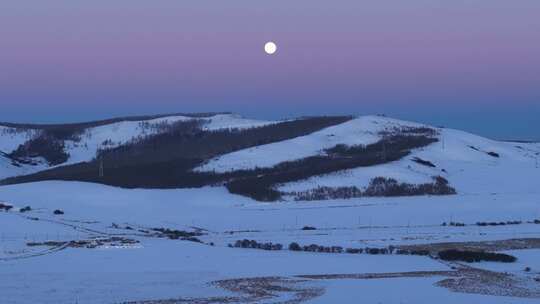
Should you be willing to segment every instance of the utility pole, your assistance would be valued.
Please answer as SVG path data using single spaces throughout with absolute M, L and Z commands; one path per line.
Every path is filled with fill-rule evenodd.
M 382 147 L 382 161 L 385 162 L 386 160 L 386 145 L 384 140 L 383 138 Z
M 99 173 L 99 177 L 102 178 L 104 177 L 104 170 L 103 161 L 103 157 L 100 158 Z
M 441 136 L 442 148 L 442 150 L 445 150 L 445 140 L 444 136 L 445 135 Z

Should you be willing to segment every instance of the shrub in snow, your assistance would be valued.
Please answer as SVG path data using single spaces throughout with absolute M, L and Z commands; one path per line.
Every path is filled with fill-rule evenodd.
M 53 214 L 56 215 L 62 215 L 65 213 L 61 210 L 57 209 L 58 210 L 54 210 Z
M 496 158 L 499 158 L 500 156 L 498 153 L 494 152 L 487 152 L 488 155 Z
M 289 248 L 288 246 L 289 250 L 294 251 L 302 251 L 302 249 L 298 243 L 294 242 L 292 242 L 291 244 L 290 242 Z
M 8 211 L 13 208 L 13 206 L 1 203 L 0 204 L 0 210 L 3 210 Z
M 32 210 L 30 206 L 26 206 L 26 207 L 20 209 L 20 212 L 23 213 L 28 212 Z
M 425 160 L 422 159 L 418 157 L 414 157 L 412 160 L 417 163 L 428 167 L 432 167 L 433 168 L 437 166 L 432 163 L 432 162 Z

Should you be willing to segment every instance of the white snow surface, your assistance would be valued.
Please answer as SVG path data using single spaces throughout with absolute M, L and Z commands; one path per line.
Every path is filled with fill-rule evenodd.
M 540 233 L 540 225 L 529 224 L 492 227 L 442 227 L 442 221 L 456 221 L 470 224 L 478 221 L 529 220 L 540 217 L 539 193 L 471 194 L 442 197 L 372 198 L 303 203 L 258 203 L 247 198 L 230 194 L 222 187 L 164 190 L 122 189 L 90 183 L 68 182 L 41 182 L 0 187 L 0 201 L 15 206 L 13 211 L 0 213 L 0 291 L 3 303 L 120 303 L 124 301 L 162 299 L 174 297 L 202 297 L 227 295 L 227 293 L 208 284 L 219 279 L 267 276 L 288 276 L 304 274 L 339 274 L 447 270 L 446 266 L 428 258 L 415 256 L 381 256 L 337 254 L 299 253 L 287 251 L 272 252 L 250 249 L 227 248 L 227 244 L 243 239 L 253 239 L 262 242 L 333 245 L 358 248 L 421 243 L 503 239 L 536 236 Z M 419 295 L 409 292 L 407 288 L 418 288 L 435 297 L 442 296 L 458 301 L 481 300 L 491 303 L 522 303 L 521 299 L 455 294 L 433 285 L 437 278 L 414 279 L 413 278 L 368 281 L 338 280 L 321 282 L 327 292 L 313 303 L 343 302 L 345 295 L 355 296 L 368 302 L 396 303 L 405 302 L 424 303 Z M 99 232 L 133 234 L 128 230 L 111 229 L 111 223 L 145 229 L 155 227 L 188 230 L 198 227 L 209 234 L 199 237 L 206 243 L 213 242 L 215 247 L 184 241 L 131 236 L 141 241 L 140 246 L 124 249 L 69 249 L 24 259 L 13 258 L 39 252 L 44 248 L 27 247 L 26 242 L 32 241 L 85 239 Z M 382 286 L 391 282 L 395 292 L 402 290 L 402 298 L 383 291 Z M 32 206 L 32 211 L 22 214 L 17 211 L 24 206 Z M 300 228 L 307 225 L 317 227 L 315 231 L 305 231 Z M 52 215 L 55 209 L 63 210 L 65 215 Z

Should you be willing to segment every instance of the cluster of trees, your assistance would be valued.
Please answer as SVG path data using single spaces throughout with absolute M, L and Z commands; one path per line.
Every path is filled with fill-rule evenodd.
M 340 254 L 344 253 L 349 254 L 359 254 L 382 255 L 386 254 L 409 255 L 415 255 L 426 256 L 430 254 L 430 250 L 420 249 L 409 250 L 407 249 L 401 249 L 391 245 L 387 247 L 378 248 L 374 247 L 358 248 L 346 248 L 339 246 L 326 246 L 314 244 L 306 245 L 302 246 L 296 242 L 292 242 L 287 247 L 289 251 L 305 252 L 328 253 Z M 245 239 L 241 240 L 237 240 L 234 244 L 227 245 L 232 248 L 243 248 L 267 250 L 281 250 L 285 247 L 282 244 L 269 242 L 265 243 L 261 243 L 254 240 Z
M 439 258 L 446 261 L 463 261 L 468 263 L 484 261 L 504 262 L 507 263 L 515 262 L 517 259 L 513 256 L 507 254 L 486 252 L 484 251 L 472 251 L 464 250 L 451 249 L 447 250 L 443 250 L 438 253 Z
M 65 162 L 69 159 L 69 154 L 65 152 L 65 148 L 64 141 L 53 136 L 50 136 L 45 132 L 38 136 L 29 140 L 23 144 L 19 145 L 17 149 L 10 153 L 9 157 L 13 159 L 22 160 L 29 158 L 43 157 L 47 161 L 49 165 L 53 166 L 61 164 Z
M 241 248 L 262 249 L 260 250 L 276 251 L 281 250 L 283 249 L 283 245 L 278 243 L 273 243 L 269 242 L 265 243 L 260 243 L 254 240 L 253 240 L 243 239 L 245 240 L 240 240 L 236 241 L 234 245 L 230 244 L 229 247 Z
M 353 157 L 366 154 L 375 154 L 379 157 L 383 158 L 392 158 L 392 156 L 401 152 L 408 152 L 413 149 L 424 147 L 438 141 L 438 138 L 425 135 L 414 135 L 397 133 L 390 135 L 384 136 L 381 140 L 373 144 L 367 145 L 362 145 L 348 146 L 343 144 L 337 145 L 325 151 L 330 155 L 341 157 Z
M 484 227 L 489 226 L 498 226 L 515 225 L 519 225 L 523 224 L 523 221 L 519 220 L 513 220 L 515 221 L 511 221 L 489 222 L 477 222 L 473 225 Z M 448 226 L 461 227 L 468 226 L 467 224 L 460 222 L 453 222 L 453 221 L 448 223 L 443 221 L 442 226 Z M 531 221 L 527 221 L 526 223 L 533 224 L 540 224 L 540 219 L 536 219 Z
M 301 246 L 301 245 L 295 242 L 289 243 L 289 250 L 294 251 L 312 252 L 327 253 L 337 253 L 358 254 L 383 255 L 387 254 L 410 255 L 417 255 L 426 256 L 431 253 L 427 250 L 409 250 L 396 248 L 396 247 L 391 245 L 387 247 L 378 248 L 374 247 L 358 248 L 344 248 L 340 246 L 325 246 L 314 244 Z
M 345 187 L 332 187 L 320 186 L 316 188 L 304 191 L 294 192 L 287 193 L 290 195 L 293 195 L 296 201 L 313 201 L 335 199 L 348 199 L 362 197 L 363 195 L 362 190 L 355 186 Z
M 201 241 L 196 237 L 203 235 L 202 233 L 198 232 L 192 232 L 177 230 L 165 228 L 153 228 L 152 230 L 160 233 L 161 236 L 166 237 L 170 239 L 176 240 L 181 239 L 179 240 L 191 241 L 200 243 L 203 241 Z
M 435 137 L 438 133 L 436 129 L 425 126 L 395 126 L 395 127 L 387 129 L 387 130 L 381 132 L 381 134 L 385 136 L 389 136 L 397 134 L 412 135 L 418 135 L 431 137 Z
M 440 176 L 436 176 L 433 183 L 428 183 L 416 185 L 407 183 L 401 183 L 396 180 L 391 178 L 379 177 L 372 179 L 369 185 L 364 192 L 364 196 L 405 196 L 428 195 L 449 195 L 456 194 L 456 190 L 452 187 L 451 187 L 446 179 Z
M 442 226 L 446 226 L 459 227 L 463 227 L 467 225 L 464 223 L 458 222 L 454 222 L 452 221 L 448 223 L 444 222 L 443 221 Z
M 456 190 L 449 185 L 447 180 L 440 176 L 436 176 L 433 183 L 420 184 L 418 185 L 406 183 L 400 183 L 396 180 L 391 178 L 379 177 L 372 179 L 368 187 L 363 191 L 359 188 L 354 186 L 348 187 L 320 187 L 304 191 L 286 193 L 294 196 L 296 201 L 307 201 L 337 199 L 346 199 L 362 197 L 380 197 L 403 196 L 428 195 L 448 195 L 455 194 Z
M 522 221 L 507 221 L 505 222 L 477 222 L 476 225 L 479 226 L 496 226 L 513 225 L 517 225 L 522 224 Z

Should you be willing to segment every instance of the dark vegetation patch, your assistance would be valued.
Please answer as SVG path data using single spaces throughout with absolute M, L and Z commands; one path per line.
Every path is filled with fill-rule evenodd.
M 8 211 L 10 211 L 13 207 L 12 205 L 8 205 L 6 204 L 0 203 L 0 210 L 3 210 L 7 212 Z
M 272 251 L 278 251 L 283 249 L 283 245 L 278 243 L 273 243 L 269 242 L 265 243 L 260 243 L 254 240 L 243 239 L 245 240 L 240 240 L 236 241 L 234 245 L 230 244 L 229 243 L 229 247 L 241 248 L 245 248 L 258 249 Z
M 53 214 L 56 215 L 63 215 L 64 213 L 64 211 L 57 209 L 55 210 L 54 210 Z
M 478 148 L 474 146 L 469 145 L 468 147 L 474 150 L 479 152 L 483 152 L 492 157 L 496 158 L 500 158 L 500 154 L 492 151 L 483 151 Z
M 411 135 L 399 133 L 384 136 L 381 140 L 376 143 L 368 145 L 363 145 L 349 146 L 341 144 L 326 150 L 326 151 L 330 156 L 339 157 L 355 157 L 366 154 L 376 154 L 382 158 L 391 157 L 394 153 L 402 151 L 409 151 L 413 149 L 424 147 L 438 141 L 437 137 L 433 137 L 426 135 Z
M 419 164 L 429 167 L 435 168 L 437 166 L 432 163 L 432 162 L 425 160 L 422 159 L 418 157 L 415 157 L 411 160 Z
M 491 152 L 486 152 L 488 155 L 496 158 L 499 158 L 500 156 L 498 153 L 490 151 Z
M 287 247 L 289 251 L 323 253 L 344 254 L 358 254 L 381 255 L 387 255 L 391 254 L 402 255 L 413 255 L 426 256 L 430 255 L 430 251 L 421 249 L 415 250 L 400 249 L 392 245 L 385 247 L 346 248 L 339 246 L 327 246 L 315 244 L 305 245 L 301 245 L 296 242 L 291 242 Z M 235 248 L 243 248 L 269 250 L 282 250 L 284 246 L 278 243 L 260 243 L 254 240 L 242 239 L 244 240 L 238 240 L 233 244 L 229 244 L 228 247 Z
M 32 247 L 42 246 L 53 247 L 61 247 L 80 248 L 84 248 L 91 249 L 106 245 L 113 246 L 123 246 L 137 244 L 140 242 L 137 240 L 121 237 L 111 237 L 109 238 L 99 238 L 87 240 L 60 241 L 31 242 L 27 242 L 27 246 Z
M 317 230 L 317 228 L 312 226 L 305 226 L 301 229 L 305 231 L 313 230 Z
M 195 242 L 202 243 L 202 241 L 196 237 L 204 235 L 203 233 L 199 232 L 191 232 L 179 230 L 170 229 L 166 228 L 154 228 L 150 230 L 152 230 L 159 233 L 159 236 L 166 237 L 170 239 L 177 240 L 182 240 Z
M 319 200 L 342 199 L 347 199 L 356 198 L 364 196 L 362 190 L 355 186 L 332 187 L 320 186 L 319 187 L 312 189 L 304 191 L 289 192 L 286 194 L 294 196 L 295 201 L 315 201 Z
M 467 224 L 460 222 L 444 222 L 443 221 L 442 226 L 462 227 L 467 226 L 474 225 L 482 227 L 493 226 L 503 226 L 512 225 L 533 224 L 540 224 L 540 220 L 536 219 L 535 220 L 527 221 L 516 220 L 504 221 L 500 221 L 496 222 L 496 221 L 487 222 L 481 221 L 477 222 L 474 224 Z
M 20 212 L 23 213 L 31 211 L 33 209 L 29 206 L 27 206 L 25 207 L 20 209 Z
M 452 221 L 448 223 L 447 222 L 443 222 L 442 225 L 443 226 L 459 227 L 463 227 L 467 225 L 464 223 L 458 222 L 454 222 Z
M 30 159 L 18 158 L 4 152 L 0 151 L 0 157 L 2 157 L 6 158 L 11 161 L 11 165 L 17 167 L 21 167 L 24 165 L 28 165 L 35 166 L 38 164 L 37 162 Z
M 501 262 L 508 263 L 515 262 L 517 259 L 513 256 L 507 254 L 486 252 L 484 251 L 470 251 L 464 250 L 451 249 L 447 250 L 443 250 L 438 253 L 439 258 L 446 261 L 463 261 L 468 263 L 486 261 Z
M 325 253 L 330 253 L 339 254 L 343 253 L 350 254 L 358 254 L 381 255 L 387 255 L 391 254 L 402 255 L 415 255 L 426 256 L 431 253 L 427 250 L 409 250 L 399 249 L 391 245 L 387 247 L 382 247 L 378 248 L 376 247 L 354 248 L 344 248 L 340 246 L 326 246 L 315 244 L 305 245 L 303 246 L 295 242 L 293 242 L 288 245 L 289 250 L 294 251 L 310 252 Z
M 33 138 L 22 144 L 15 150 L 9 154 L 10 158 L 19 160 L 39 157 L 43 157 L 48 163 L 51 166 L 59 165 L 65 162 L 69 159 L 69 155 L 65 151 L 65 147 L 64 140 L 52 137 L 45 132 Z M 31 162 L 29 159 L 27 162 Z
M 477 222 L 476 225 L 479 226 L 497 226 L 514 225 L 518 225 L 522 224 L 522 221 L 508 221 L 504 222 L 502 221 L 500 222 Z
M 350 187 L 320 187 L 306 191 L 286 193 L 294 196 L 296 201 L 307 201 L 337 199 L 346 199 L 362 197 L 383 197 L 406 196 L 429 195 L 449 195 L 456 194 L 456 190 L 448 184 L 448 181 L 442 177 L 436 176 L 433 183 L 429 183 L 416 185 L 405 183 L 401 183 L 392 178 L 378 177 L 372 179 L 369 186 L 363 191 L 359 188 L 354 186 Z

